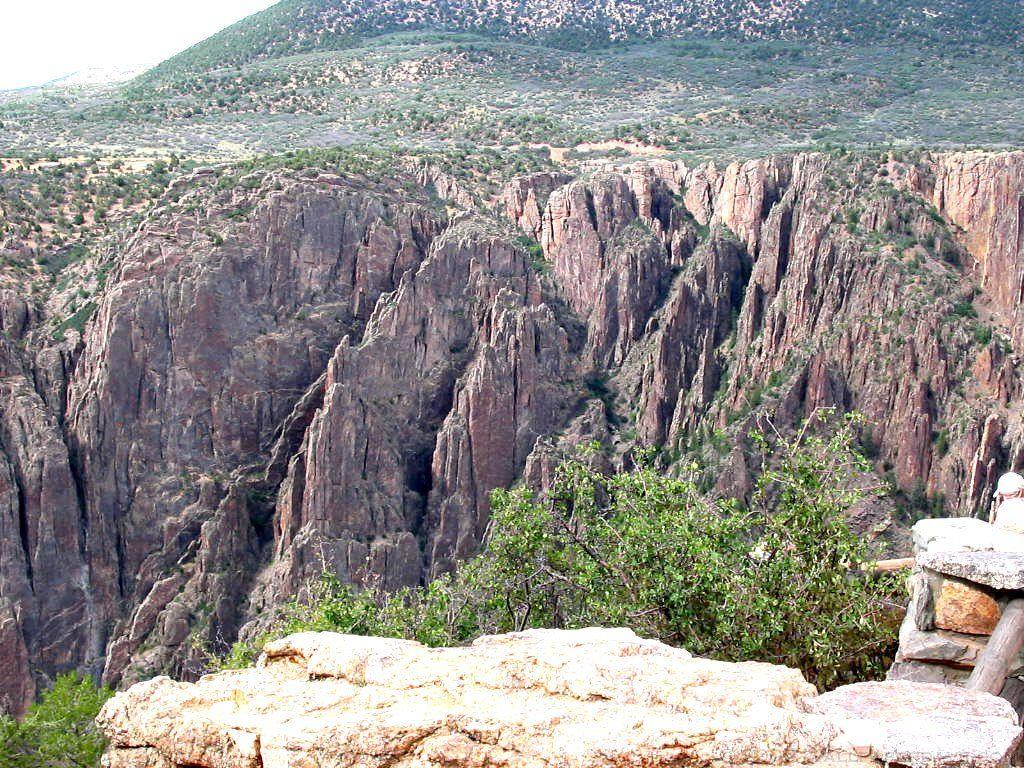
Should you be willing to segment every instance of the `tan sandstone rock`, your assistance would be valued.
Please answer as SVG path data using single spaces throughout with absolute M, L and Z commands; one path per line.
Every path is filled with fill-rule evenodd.
M 1000 608 L 994 599 L 982 590 L 963 582 L 946 579 L 942 583 L 939 593 L 935 601 L 935 625 L 941 629 L 977 635 L 990 635 L 995 628 L 1001 615 Z
M 572 632 L 537 631 L 480 639 L 472 647 L 435 650 L 407 641 L 306 633 L 271 644 L 257 669 L 219 673 L 189 685 L 158 677 L 117 695 L 102 711 L 99 723 L 112 742 L 106 763 L 111 768 L 181 766 L 224 768 L 319 766 L 610 766 L 847 764 L 848 754 L 836 751 L 837 731 L 824 716 L 802 712 L 801 701 L 816 692 L 795 670 L 764 664 L 732 664 L 692 658 L 687 652 L 638 638 L 627 630 L 584 630 Z
M 810 703 L 810 709 L 833 717 L 853 743 L 870 745 L 873 754 L 885 763 L 911 766 L 915 768 L 995 768 L 1009 764 L 1010 757 L 1021 736 L 1017 716 L 1010 703 L 989 694 L 970 692 L 948 685 L 892 681 L 850 685 L 822 695 Z
M 108 768 L 286 768 L 341 766 L 449 767 L 492 766 L 587 768 L 638 766 L 873 766 L 892 740 L 887 731 L 873 741 L 849 722 L 863 698 L 831 699 L 827 711 L 815 711 L 816 691 L 796 670 L 762 663 L 736 664 L 706 660 L 620 629 L 540 630 L 483 638 L 466 648 L 430 649 L 411 641 L 316 633 L 297 634 L 270 644 L 256 668 L 212 674 L 191 685 L 161 677 L 139 684 L 111 699 L 97 721 L 111 743 L 104 762 Z M 1002 752 L 1011 750 L 1021 732 L 990 699 L 975 697 L 967 710 L 975 734 Z M 954 727 L 963 692 L 951 689 L 939 711 Z M 899 688 L 904 699 L 921 708 L 913 693 L 928 688 L 907 684 Z M 957 765 L 995 768 L 1003 763 L 971 758 Z

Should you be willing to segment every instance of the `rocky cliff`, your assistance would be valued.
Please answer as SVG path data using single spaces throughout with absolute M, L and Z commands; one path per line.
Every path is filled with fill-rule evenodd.
M 607 768 L 630 766 L 805 766 L 859 768 L 893 764 L 934 768 L 1003 768 L 1022 733 L 1010 704 L 996 697 L 938 685 L 893 682 L 850 685 L 819 697 L 795 669 L 756 663 L 734 664 L 695 658 L 684 650 L 637 638 L 628 630 L 588 629 L 571 631 L 541 630 L 479 639 L 469 648 L 428 649 L 414 642 L 323 633 L 298 634 L 270 644 L 256 669 L 208 675 L 196 684 L 175 683 L 165 677 L 139 683 L 106 704 L 97 721 L 111 741 L 105 764 L 113 768 L 276 768 L 301 765 L 488 766 Z
M 447 570 L 477 546 L 488 522 L 488 492 L 523 478 L 542 484 L 562 453 L 581 440 L 602 440 L 613 463 L 638 444 L 660 446 L 666 463 L 697 456 L 714 469 L 719 491 L 743 496 L 759 469 L 744 435 L 770 413 L 782 427 L 823 406 L 866 413 L 865 447 L 909 515 L 940 507 L 967 513 L 983 505 L 997 468 L 1024 463 L 1019 421 L 1021 328 L 1023 153 L 893 157 L 805 155 L 693 167 L 666 161 L 520 178 L 488 199 L 437 174 L 395 170 L 381 177 L 262 170 L 229 185 L 209 171 L 175 182 L 151 217 L 110 251 L 105 289 L 88 305 L 84 329 L 52 334 L 54 305 L 7 289 L 0 299 L 0 645 L 15 662 L 0 674 L 6 705 L 17 712 L 34 693 L 34 676 L 81 665 L 118 684 L 165 671 L 185 676 L 327 567 L 350 579 L 399 587 Z M 892 530 L 895 507 L 860 510 L 856 521 L 869 536 Z

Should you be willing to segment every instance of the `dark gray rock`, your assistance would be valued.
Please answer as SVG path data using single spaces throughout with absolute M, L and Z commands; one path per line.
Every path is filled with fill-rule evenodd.
M 990 587 L 997 590 L 1014 591 L 1024 590 L 1024 554 L 1004 552 L 960 552 L 939 551 L 924 553 L 918 556 L 918 564 L 922 567 L 945 575 L 957 577 L 966 581 Z

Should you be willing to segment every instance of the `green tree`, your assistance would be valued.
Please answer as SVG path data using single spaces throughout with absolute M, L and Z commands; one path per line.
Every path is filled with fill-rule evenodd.
M 850 482 L 868 468 L 854 447 L 855 423 L 844 419 L 827 436 L 816 435 L 809 424 L 793 437 L 758 437 L 765 467 L 750 504 L 710 498 L 698 491 L 694 468 L 677 478 L 657 471 L 651 453 L 641 457 L 634 469 L 610 475 L 595 470 L 585 455 L 561 465 L 553 488 L 541 498 L 527 489 L 494 492 L 491 529 L 482 553 L 426 587 L 387 594 L 371 588 L 359 592 L 328 574 L 305 600 L 293 602 L 271 636 L 311 629 L 409 638 L 433 645 L 459 644 L 480 635 L 540 627 L 629 626 L 642 635 L 685 647 L 693 653 L 729 660 L 762 660 L 797 667 L 821 687 L 877 676 L 887 667 L 896 635 L 893 621 L 899 590 L 895 578 L 870 576 L 859 568 L 873 557 L 866 544 L 848 528 L 844 513 L 868 491 Z M 228 662 L 232 665 L 250 663 L 260 643 L 236 646 Z
M 108 688 L 96 686 L 90 677 L 81 677 L 75 672 L 57 678 L 52 688 L 44 694 L 38 702 L 32 705 L 20 723 L 9 717 L 0 718 L 0 767 L 5 768 L 95 768 L 98 764 L 106 743 L 93 722 L 103 704 L 113 694 Z

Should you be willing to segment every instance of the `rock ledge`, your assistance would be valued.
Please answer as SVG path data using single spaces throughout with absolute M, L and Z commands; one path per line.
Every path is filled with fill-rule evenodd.
M 191 685 L 161 677 L 136 685 L 107 702 L 97 721 L 112 743 L 104 761 L 108 768 L 285 768 L 363 766 L 406 768 L 492 766 L 580 768 L 686 766 L 874 766 L 896 755 L 908 766 L 1004 767 L 1021 734 L 1011 707 L 997 698 L 908 683 L 848 687 L 820 697 L 795 669 L 759 663 L 734 664 L 701 659 L 622 629 L 591 629 L 572 631 L 540 630 L 483 638 L 466 648 L 432 649 L 407 641 L 307 632 L 270 644 L 256 668 L 212 674 Z M 947 753 L 937 753 L 934 740 L 905 734 L 888 702 L 896 702 L 911 719 L 924 712 L 948 729 Z M 970 742 L 955 742 L 959 732 Z

